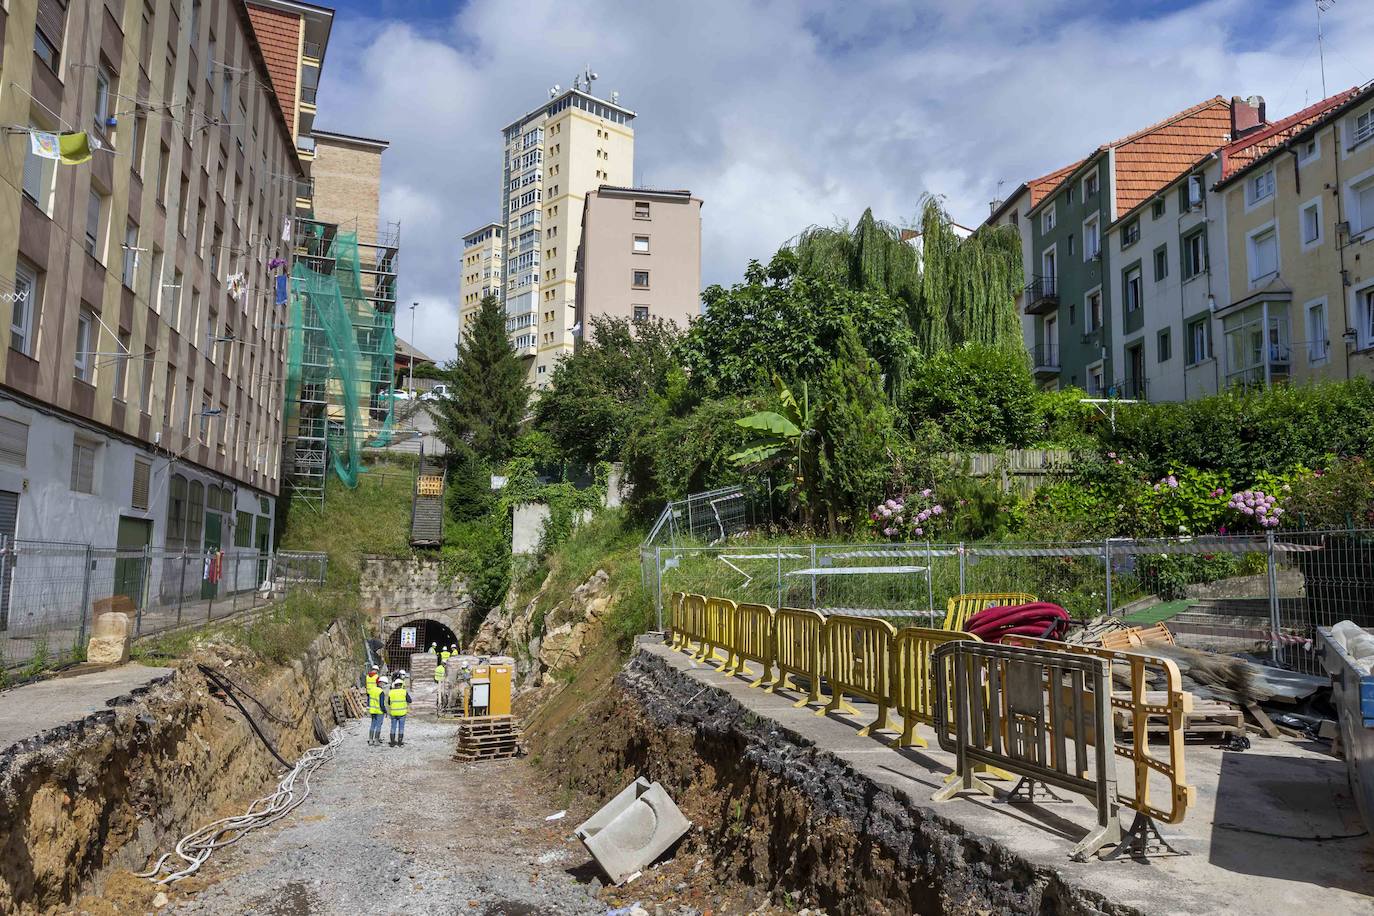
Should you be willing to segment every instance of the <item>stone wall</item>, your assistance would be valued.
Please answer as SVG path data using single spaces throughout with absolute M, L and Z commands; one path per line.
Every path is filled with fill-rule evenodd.
M 460 634 L 464 632 L 474 605 L 464 581 L 445 575 L 437 558 L 414 556 L 399 557 L 365 556 L 361 564 L 360 598 L 362 608 L 374 618 L 383 637 L 393 628 L 406 620 L 421 617 L 438 620 Z

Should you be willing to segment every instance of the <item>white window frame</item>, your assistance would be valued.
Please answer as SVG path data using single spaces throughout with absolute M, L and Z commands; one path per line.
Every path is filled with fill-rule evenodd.
M 96 347 L 98 321 L 94 312 L 82 306 L 79 310 L 75 338 L 74 365 L 74 377 L 88 384 L 94 384 L 94 364 L 93 357 Z
M 1246 236 L 1246 263 L 1249 286 L 1253 288 L 1274 277 L 1281 273 L 1281 261 L 1280 240 L 1277 222 L 1272 220 L 1248 232 Z M 1274 254 L 1274 270 L 1260 274 L 1256 274 L 1257 261 L 1256 256 L 1256 243 L 1259 238 L 1271 233 L 1273 234 Z
M 1244 185 L 1245 203 L 1247 212 L 1275 197 L 1276 193 L 1276 180 L 1274 169 L 1270 167 L 1246 178 Z M 1255 196 L 1261 183 L 1268 191 L 1261 196 Z
M 1122 276 L 1122 294 L 1123 310 L 1125 314 L 1133 313 L 1143 308 L 1144 287 L 1142 266 L 1138 265 L 1124 272 Z M 1134 307 L 1132 307 L 1130 293 L 1132 275 L 1134 275 L 1137 293 L 1135 299 Z
M 1347 147 L 1348 151 L 1374 138 L 1374 105 L 1360 112 L 1352 113 L 1348 121 L 1348 138 Z M 1363 118 L 1367 122 L 1362 132 L 1358 123 Z
M 1053 201 L 1042 211 L 1041 218 L 1041 231 L 1042 235 L 1046 234 L 1054 230 L 1057 224 L 1057 201 Z
M 1105 309 L 1102 298 L 1102 288 L 1100 284 L 1086 292 L 1083 299 L 1084 311 L 1084 321 L 1085 333 L 1092 333 L 1102 330 L 1105 319 Z M 1098 300 L 1098 314 L 1095 322 L 1094 318 L 1092 301 L 1095 296 Z
M 1323 201 L 1321 196 L 1317 196 L 1301 205 L 1298 210 L 1299 236 L 1302 251 L 1309 251 L 1321 246 L 1324 240 L 1323 207 Z M 1311 240 L 1307 240 L 1307 215 L 1315 210 L 1317 236 Z
M 1321 156 L 1321 149 L 1320 134 L 1314 134 L 1296 147 L 1296 156 L 1297 162 L 1300 168 L 1312 163 L 1320 160 Z M 1304 151 L 1310 143 L 1313 148 L 1313 152 L 1309 155 L 1304 155 Z
M 651 245 L 650 236 L 642 234 L 636 234 L 632 236 L 632 253 L 637 254 L 651 254 Z M 643 245 L 642 249 L 638 246 L 642 239 Z
M 1097 196 L 1100 192 L 1100 182 L 1099 177 L 1095 169 L 1085 175 L 1081 183 L 1082 195 L 1082 202 L 1086 204 L 1091 197 Z M 1090 182 L 1092 187 L 1090 192 Z
M 1190 210 L 1202 205 L 1205 194 L 1205 180 L 1203 174 L 1190 174 L 1187 180 L 1187 194 Z
M 1105 395 L 1107 387 L 1106 384 L 1106 375 L 1103 361 L 1099 360 L 1085 367 L 1085 381 L 1088 392 L 1091 397 L 1101 397 Z M 1095 391 L 1093 390 L 1092 379 L 1094 373 L 1098 373 L 1101 377 L 1100 387 Z
M 1309 366 L 1320 366 L 1329 362 L 1331 346 L 1329 341 L 1330 331 L 1330 314 L 1327 297 L 1323 296 L 1304 303 L 1303 310 L 1303 330 L 1306 346 L 1307 361 Z M 1319 343 L 1312 338 L 1312 327 L 1311 316 L 1317 310 L 1321 310 L 1323 331 L 1324 337 L 1320 342 L 1321 348 L 1321 356 L 1314 356 L 1313 344 Z
M 1208 247 L 1207 233 L 1205 228 L 1199 231 L 1191 231 L 1180 237 L 1181 252 L 1180 256 L 1185 275 L 1180 279 L 1185 283 L 1209 272 Z M 1186 270 L 1190 266 L 1191 244 L 1196 239 L 1199 245 L 1198 251 L 1199 257 L 1194 271 L 1190 273 Z
M 1057 254 L 1057 243 L 1048 247 L 1041 253 L 1041 271 L 1040 276 L 1050 278 L 1055 285 L 1056 293 L 1057 291 L 1057 272 L 1059 261 Z M 1055 268 L 1053 272 L 1045 271 L 1046 259 L 1051 256 L 1054 260 Z
M 1374 348 L 1374 279 L 1352 289 L 1350 295 L 1350 311 L 1353 326 L 1357 335 L 1357 349 L 1362 350 Z
M 1084 262 L 1088 262 L 1101 255 L 1102 245 L 1102 239 L 1100 218 L 1098 214 L 1094 214 L 1083 221 L 1082 225 L 1083 243 L 1082 257 Z M 1090 249 L 1089 240 L 1089 228 L 1093 231 L 1095 238 L 1095 243 Z
M 1204 318 L 1185 321 L 1185 366 L 1191 367 L 1200 365 L 1212 359 L 1211 336 L 1211 321 Z M 1194 328 L 1202 328 L 1201 354 L 1198 359 L 1194 360 L 1194 338 L 1192 332 Z
M 95 100 L 93 117 L 98 133 L 102 136 L 106 136 L 113 129 L 106 125 L 112 115 L 113 109 L 112 101 L 115 91 L 114 87 L 116 78 L 112 71 L 102 63 L 98 63 L 96 69 L 96 79 Z
M 1359 204 L 1360 193 L 1368 188 L 1374 187 L 1374 168 L 1349 178 L 1345 185 L 1346 205 L 1346 213 L 1350 228 L 1350 241 L 1361 239 L 1367 234 L 1374 233 L 1374 213 L 1365 214 Z
M 9 347 L 31 358 L 36 351 L 35 330 L 35 316 L 41 296 L 39 271 L 22 260 L 17 260 L 15 269 L 14 291 L 17 295 L 21 290 L 21 285 L 27 288 L 27 295 L 21 300 L 16 294 L 12 309 L 11 329 Z M 15 347 L 16 336 L 22 339 L 22 346 Z

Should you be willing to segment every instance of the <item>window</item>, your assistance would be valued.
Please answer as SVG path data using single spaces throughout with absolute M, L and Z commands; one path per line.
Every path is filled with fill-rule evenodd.
M 142 115 L 136 115 L 134 123 L 134 134 L 132 156 L 132 168 L 141 178 L 144 174 L 147 127 L 147 118 Z
M 95 336 L 96 318 L 94 312 L 84 306 L 79 313 L 76 332 L 74 361 L 75 377 L 83 382 L 92 383 L 94 363 L 93 355 Z
M 1183 279 L 1188 280 L 1203 273 L 1207 268 L 1207 249 L 1204 229 L 1200 229 L 1182 239 Z
M 1354 132 L 1351 145 L 1355 146 L 1374 137 L 1374 107 L 1357 116 L 1354 123 Z
M 1159 331 L 1157 337 L 1157 362 L 1162 363 L 1169 361 L 1171 357 L 1171 336 L 1170 329 L 1166 328 Z
M 60 57 L 66 21 L 66 4 L 60 0 L 39 0 L 38 6 L 34 39 L 35 54 L 55 72 L 60 69 Z
M 131 492 L 131 504 L 132 508 L 145 510 L 149 509 L 152 466 L 150 462 L 140 458 L 135 458 L 133 464 L 133 478 Z
M 89 255 L 103 262 L 102 230 L 105 208 L 105 199 L 96 188 L 92 187 L 88 195 L 88 207 L 86 220 L 85 243 L 85 249 Z
M 1088 377 L 1089 395 L 1096 397 L 1101 396 L 1105 390 L 1103 369 L 1101 365 L 1097 365 L 1088 369 Z
M 1310 364 L 1324 363 L 1328 356 L 1328 335 L 1325 300 L 1318 300 L 1308 304 L 1306 308 L 1306 328 L 1308 360 Z
M 1320 148 L 1318 136 L 1313 136 L 1297 145 L 1297 160 L 1300 166 L 1320 158 Z
M 120 330 L 117 337 L 118 343 L 114 366 L 114 386 L 113 397 L 122 402 L 126 400 L 127 369 L 129 357 L 129 346 L 131 339 L 129 331 Z
M 170 549 L 184 549 L 187 496 L 187 478 L 178 474 L 172 476 L 169 486 L 166 545 Z
M 38 272 L 21 259 L 16 263 L 14 283 L 14 298 L 12 314 L 10 347 L 27 356 L 32 356 L 34 352 L 34 343 L 35 318 L 38 308 L 39 284 Z
M 73 445 L 70 484 L 72 491 L 89 494 L 94 493 L 94 479 L 96 450 L 99 446 L 91 441 L 74 438 Z
M 1300 211 L 1300 222 L 1302 243 L 1304 250 L 1321 244 L 1321 199 L 1317 198 L 1303 207 Z
M 150 414 L 152 386 L 155 350 L 145 348 L 141 362 L 140 412 L 144 414 Z
M 190 19 L 190 31 L 193 45 L 198 35 L 202 0 L 192 0 Z
M 1042 234 L 1047 234 L 1055 228 L 1056 224 L 1056 203 L 1051 203 L 1049 207 L 1042 213 L 1041 226 L 1041 230 Z
M 1374 174 L 1370 176 L 1352 184 L 1350 195 L 1350 231 L 1352 236 L 1358 235 L 1374 228 Z
M 1252 284 L 1270 277 L 1278 272 L 1278 244 L 1277 231 L 1271 226 L 1253 233 L 1248 240 L 1248 257 L 1249 279 Z
M 1070 234 L 1067 239 L 1067 245 L 1068 253 L 1072 256 L 1075 252 L 1075 238 L 1073 234 Z
M 131 219 L 126 222 L 126 233 L 123 246 L 123 258 L 122 281 L 124 286 L 133 289 L 136 275 L 138 260 L 138 245 L 139 227 Z
M 109 122 L 112 117 L 113 110 L 111 105 L 112 89 L 115 78 L 106 64 L 102 63 L 97 67 L 94 118 L 94 123 L 98 133 L 104 136 L 110 128 Z
M 1157 282 L 1161 281 L 1167 277 L 1168 265 L 1167 245 L 1161 245 L 1153 252 L 1154 280 Z
M 1084 222 L 1083 227 L 1084 244 L 1083 249 L 1083 257 L 1085 261 L 1091 260 L 1100 256 L 1101 251 L 1100 226 L 1098 217 L 1095 215 Z
M 637 254 L 642 253 L 646 254 L 649 253 L 649 236 L 641 235 L 637 235 L 633 237 L 633 252 Z
M 1253 176 L 1246 182 L 1246 201 L 1248 206 L 1252 206 L 1272 196 L 1275 188 L 1274 171 L 1270 169 Z
M 1189 176 L 1188 180 L 1180 189 L 1180 209 L 1185 210 L 1194 209 L 1202 205 L 1205 193 L 1205 185 L 1203 175 L 1195 174 Z
M 634 219 L 650 219 L 650 203 L 643 201 L 636 201 L 634 204 Z
M 1355 318 L 1360 338 L 1360 348 L 1374 347 L 1374 287 L 1366 287 L 1356 293 L 1356 313 Z
M 632 273 L 632 287 L 638 289 L 645 289 L 649 288 L 650 274 L 649 270 L 634 270 Z
M 36 155 L 32 152 L 31 143 L 25 137 L 25 153 L 22 188 L 25 197 L 32 201 L 44 214 L 51 216 L 55 168 L 57 161 Z M 30 127 L 34 130 L 43 130 L 41 125 L 31 122 Z
M 22 467 L 26 466 L 29 426 L 23 422 L 0 416 L 0 464 Z
M 1142 283 L 1141 270 L 1137 267 L 1127 271 L 1123 279 L 1124 310 L 1129 314 L 1140 309 L 1142 302 Z
M 1188 365 L 1196 365 L 1208 359 L 1211 355 L 1209 322 L 1208 318 L 1200 318 L 1189 323 L 1187 327 L 1188 333 L 1188 346 L 1187 361 Z
M 179 332 L 181 328 L 181 313 L 183 272 L 175 269 L 168 299 L 169 306 L 165 317 L 171 327 Z M 159 276 L 158 283 L 165 283 L 165 278 Z
M 1086 314 L 1087 326 L 1086 330 L 1090 333 L 1101 329 L 1103 324 L 1103 317 L 1102 296 L 1100 290 L 1088 294 Z
M 648 319 L 649 315 L 649 307 L 646 305 L 634 305 L 632 308 L 634 321 L 644 321 Z
M 1140 238 L 1140 229 L 1139 218 L 1129 221 L 1123 228 L 1121 238 L 1121 247 L 1124 249 L 1138 242 Z
M 1152 205 L 1152 219 L 1157 220 L 1163 217 L 1166 211 L 1166 205 L 1163 199 L 1156 199 Z
M 1082 184 L 1083 194 L 1083 199 L 1085 203 L 1091 198 L 1097 195 L 1099 187 L 1099 179 L 1097 173 L 1093 172 L 1085 177 Z

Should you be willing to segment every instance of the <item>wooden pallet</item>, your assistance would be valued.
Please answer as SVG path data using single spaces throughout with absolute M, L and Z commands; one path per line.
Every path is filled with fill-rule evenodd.
M 512 716 L 459 718 L 459 735 L 454 760 L 471 761 L 510 758 L 520 755 L 522 734 L 518 721 Z
M 1245 734 L 1244 714 L 1241 710 L 1223 702 L 1194 697 L 1192 711 L 1184 715 L 1183 727 L 1185 738 L 1209 740 Z M 1118 740 L 1130 740 L 1132 736 L 1131 719 L 1125 711 L 1117 711 L 1114 720 Z M 1149 738 L 1165 738 L 1169 731 L 1168 721 L 1162 716 L 1151 718 L 1146 728 Z M 1164 693 L 1146 692 L 1146 702 L 1163 703 Z
M 330 696 L 331 709 L 336 725 L 341 725 L 346 721 L 348 717 L 342 695 L 336 693 Z

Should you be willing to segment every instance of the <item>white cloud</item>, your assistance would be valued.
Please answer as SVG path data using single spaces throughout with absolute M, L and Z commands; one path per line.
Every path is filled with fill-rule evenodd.
M 499 216 L 502 129 L 589 63 L 601 74 L 596 91 L 620 90 L 622 102 L 637 111 L 635 181 L 662 187 L 689 188 L 703 198 L 703 280 L 726 283 L 738 279 L 748 258 L 767 259 L 779 244 L 810 224 L 856 219 L 866 205 L 893 222 L 912 221 L 923 192 L 942 194 L 957 221 L 977 223 L 1003 179 L 1007 188 L 1083 155 L 1099 145 L 1212 95 L 1265 95 L 1271 116 L 1282 116 L 1321 96 L 1311 5 L 1255 0 L 1207 0 L 1170 13 L 1143 13 L 1144 4 L 1090 0 L 985 0 L 976 4 L 895 0 L 831 3 L 820 0 L 711 0 L 666 4 L 586 0 L 575 8 L 549 0 L 473 0 L 436 28 L 339 13 L 324 70 L 320 126 L 391 140 L 384 162 L 383 217 L 402 222 L 399 332 L 410 336 L 408 303 L 418 301 L 416 344 L 434 357 L 453 355 L 461 234 Z M 1339 4 L 1326 18 L 1328 87 L 1333 91 L 1374 77 L 1362 39 L 1374 31 L 1374 4 Z

